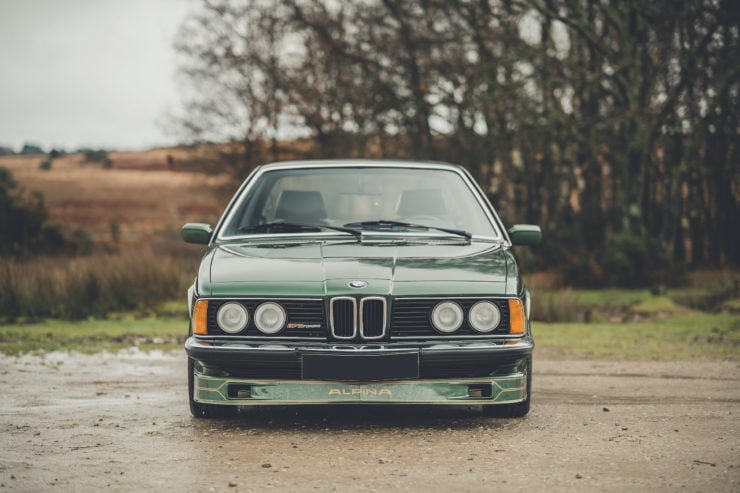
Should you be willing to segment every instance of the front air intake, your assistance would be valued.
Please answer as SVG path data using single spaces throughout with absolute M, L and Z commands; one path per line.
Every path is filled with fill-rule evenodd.
M 357 304 L 355 299 L 350 297 L 337 297 L 331 299 L 330 306 L 330 325 L 333 338 L 340 339 L 353 339 L 357 333 Z
M 360 332 L 363 339 L 367 340 L 371 340 L 383 338 L 385 334 L 386 320 L 386 302 L 384 298 L 380 297 L 367 297 L 360 300 Z

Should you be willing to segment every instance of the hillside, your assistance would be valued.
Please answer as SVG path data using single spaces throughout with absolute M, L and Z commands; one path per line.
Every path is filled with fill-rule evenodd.
M 28 192 L 42 192 L 52 221 L 70 229 L 83 228 L 100 245 L 135 246 L 155 245 L 177 241 L 179 226 L 188 221 L 216 222 L 230 195 L 221 191 L 227 186 L 229 178 L 223 175 L 216 176 L 186 169 L 181 164 L 187 160 L 186 151 L 175 149 L 158 149 L 143 152 L 112 152 L 109 157 L 113 162 L 112 168 L 105 168 L 102 164 L 86 162 L 82 154 L 71 154 L 54 159 L 51 170 L 42 170 L 40 164 L 48 159 L 46 155 L 0 156 L 0 167 L 8 168 L 20 186 Z M 168 163 L 168 155 L 173 157 Z

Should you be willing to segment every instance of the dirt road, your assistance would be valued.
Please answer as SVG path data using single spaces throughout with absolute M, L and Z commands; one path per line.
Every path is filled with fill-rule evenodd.
M 222 422 L 191 419 L 186 403 L 186 369 L 184 353 L 148 354 L 134 353 L 86 355 L 49 354 L 45 357 L 2 358 L 0 365 L 0 491 L 88 491 L 92 490 L 209 491 L 320 490 L 355 491 L 421 490 L 426 491 L 740 491 L 740 369 L 734 363 L 678 363 L 574 362 L 535 360 L 533 410 L 526 419 L 496 420 L 482 417 L 475 408 L 375 407 L 262 408 L 246 410 L 238 420 Z

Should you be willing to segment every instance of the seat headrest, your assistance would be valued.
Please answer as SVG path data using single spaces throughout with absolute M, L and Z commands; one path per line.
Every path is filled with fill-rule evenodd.
M 414 189 L 403 191 L 400 196 L 398 206 L 396 211 L 399 217 L 409 217 L 419 215 L 428 215 L 440 217 L 447 215 L 447 211 L 442 193 L 439 189 Z
M 313 224 L 322 220 L 327 217 L 323 199 L 321 193 L 317 191 L 284 190 L 281 194 L 276 209 L 275 217 L 289 222 Z

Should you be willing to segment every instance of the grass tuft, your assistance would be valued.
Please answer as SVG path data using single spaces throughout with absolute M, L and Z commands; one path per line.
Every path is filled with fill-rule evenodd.
M 551 359 L 606 359 L 672 361 L 695 359 L 703 360 L 716 359 L 740 362 L 740 319 L 737 315 L 690 312 L 656 320 L 649 320 L 633 323 L 548 323 L 533 322 L 533 334 L 537 343 L 537 353 Z
M 28 261 L 3 260 L 0 264 L 0 319 L 5 322 L 51 318 L 77 320 L 93 317 L 104 318 L 111 312 L 132 310 L 144 307 L 153 307 L 163 299 L 183 298 L 197 266 L 190 260 L 155 255 L 149 252 L 138 252 L 116 255 L 99 255 L 69 259 L 65 258 L 40 258 Z
M 587 317 L 587 313 L 585 308 L 580 302 L 577 296 L 570 290 L 562 290 L 560 291 L 552 291 L 534 292 L 532 295 L 532 319 L 545 322 L 583 322 Z
M 23 325 L 0 325 L 0 353 L 11 355 L 26 353 L 40 353 L 48 351 L 71 350 L 86 353 L 92 353 L 105 350 L 114 352 L 120 349 L 135 347 L 142 349 L 158 348 L 163 350 L 181 348 L 187 333 L 188 322 L 186 317 L 152 317 L 142 318 L 135 314 L 115 315 L 108 320 L 94 320 L 74 321 L 51 320 Z
M 634 306 L 630 307 L 632 312 L 643 315 L 660 314 L 664 315 L 671 314 L 679 314 L 686 313 L 690 311 L 688 308 L 678 305 L 670 298 L 662 296 L 657 296 L 653 297 L 648 297 Z

